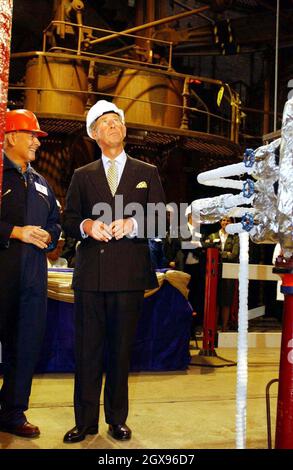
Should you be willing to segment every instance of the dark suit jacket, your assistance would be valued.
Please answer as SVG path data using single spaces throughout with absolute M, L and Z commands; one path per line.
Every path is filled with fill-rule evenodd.
M 221 241 L 214 243 L 214 240 L 220 240 L 220 236 L 219 231 L 214 233 L 213 233 L 208 236 L 208 240 L 214 245 L 212 246 L 219 248 L 221 255 L 222 260 L 225 262 L 238 262 L 239 252 L 239 239 L 238 235 L 233 235 L 229 234 L 226 240 L 223 252 L 221 249 Z
M 66 234 L 82 241 L 77 250 L 73 283 L 73 289 L 96 291 L 129 291 L 150 289 L 157 285 L 156 275 L 151 266 L 149 248 L 146 238 L 132 238 L 125 237 L 120 240 L 113 239 L 108 242 L 99 242 L 90 237 L 82 239 L 80 231 L 80 223 L 87 218 L 104 220 L 107 224 L 113 219 L 132 217 L 137 218 L 139 233 L 146 218 L 147 203 L 165 203 L 164 193 L 156 167 L 132 158 L 128 156 L 124 169 L 115 197 L 112 198 L 101 159 L 89 164 L 75 171 L 67 195 L 63 227 Z M 128 213 L 113 216 L 110 221 L 106 210 L 102 218 L 99 213 L 93 214 L 93 209 L 96 204 L 106 203 L 114 212 L 115 200 L 123 195 L 122 207 L 128 206 Z M 134 204 L 140 202 L 142 214 L 136 215 Z

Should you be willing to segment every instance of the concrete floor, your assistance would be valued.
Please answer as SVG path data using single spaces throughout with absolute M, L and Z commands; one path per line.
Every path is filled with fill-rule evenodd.
M 130 406 L 128 425 L 132 428 L 133 436 L 130 441 L 121 442 L 113 440 L 107 433 L 107 426 L 104 422 L 104 415 L 101 411 L 100 434 L 95 436 L 89 436 L 81 443 L 70 445 L 63 444 L 63 434 L 74 425 L 72 400 L 73 386 L 73 378 L 71 374 L 49 374 L 36 376 L 34 380 L 30 406 L 27 416 L 29 421 L 39 426 L 41 430 L 41 436 L 36 439 L 27 439 L 14 436 L 7 433 L 0 433 L 0 449 L 7 449 L 224 449 L 235 449 L 235 413 L 236 367 L 209 367 L 191 366 L 186 372 L 158 373 L 141 373 L 131 374 L 129 382 Z M 249 375 L 247 409 L 247 448 L 267 449 L 265 387 L 270 380 L 278 377 L 279 348 L 250 348 L 249 353 Z M 273 437 L 274 431 L 277 391 L 277 385 L 273 384 L 271 391 Z M 231 360 L 236 360 L 236 350 L 233 348 L 217 349 L 218 355 Z M 191 355 L 198 355 L 198 351 L 191 348 Z

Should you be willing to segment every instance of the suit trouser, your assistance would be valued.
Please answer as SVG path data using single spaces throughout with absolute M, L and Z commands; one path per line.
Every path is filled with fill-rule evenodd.
M 14 425 L 21 424 L 25 421 L 24 411 L 28 409 L 29 399 L 34 371 L 39 356 L 46 325 L 47 290 L 26 287 L 21 289 L 20 293 L 16 292 L 5 299 L 3 297 L 3 304 L 13 317 L 13 324 L 11 321 L 7 322 L 3 332 L 2 344 L 3 348 L 3 383 L 0 398 L 1 406 L 0 417 L 0 421 Z
M 100 396 L 101 392 L 103 370 L 106 374 L 104 393 L 104 405 L 106 422 L 110 424 L 124 424 L 128 414 L 128 377 L 131 349 L 140 312 L 142 308 L 144 291 L 118 292 L 95 292 L 75 290 L 75 319 L 76 337 L 75 356 L 76 364 L 74 396 L 75 419 L 77 427 L 88 426 L 97 426 L 99 419 Z
M 186 264 L 184 270 L 187 273 L 191 276 L 188 286 L 189 290 L 189 295 L 188 299 L 193 307 L 199 314 L 203 315 L 204 305 L 204 291 L 205 285 L 204 287 L 205 281 L 204 276 L 205 274 L 199 263 L 194 264 L 189 264 L 191 265 Z

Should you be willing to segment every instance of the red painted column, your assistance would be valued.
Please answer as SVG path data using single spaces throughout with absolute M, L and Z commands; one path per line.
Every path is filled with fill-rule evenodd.
M 6 116 L 7 103 L 8 85 L 9 71 L 10 49 L 11 36 L 12 14 L 13 0 L 1 0 L 0 3 L 0 209 L 1 207 L 2 184 L 3 174 L 3 151 L 4 135 Z
M 205 302 L 203 332 L 203 341 L 201 354 L 214 355 L 215 353 L 215 342 L 217 326 L 217 296 L 218 272 L 219 252 L 217 248 L 207 248 L 206 263 L 206 273 Z
M 274 268 L 273 272 L 280 274 L 285 271 L 287 273 L 281 275 L 282 279 L 282 286 L 281 290 L 284 294 L 283 322 L 280 360 L 277 411 L 275 446 L 276 449 L 293 449 L 293 269 Z

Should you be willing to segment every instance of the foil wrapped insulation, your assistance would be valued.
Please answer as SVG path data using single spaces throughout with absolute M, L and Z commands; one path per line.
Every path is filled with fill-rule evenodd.
M 283 116 L 281 138 L 260 147 L 255 152 L 254 162 L 249 168 L 243 163 L 221 167 L 198 175 L 198 182 L 204 185 L 240 189 L 242 182 L 228 178 L 232 176 L 248 175 L 253 177 L 256 183 L 250 182 L 253 189 L 249 195 L 245 194 L 244 189 L 239 195 L 227 194 L 215 197 L 196 200 L 192 202 L 192 211 L 200 216 L 201 223 L 213 223 L 219 220 L 224 216 L 241 217 L 247 213 L 253 215 L 253 226 L 248 234 L 254 243 L 280 243 L 285 259 L 290 258 L 293 253 L 292 221 L 293 217 L 293 97 L 285 105 Z M 239 232 L 243 231 L 238 224 Z M 236 230 L 236 225 L 232 228 Z
M 279 184 L 277 198 L 277 211 L 278 233 L 278 239 L 286 259 L 293 255 L 293 237 L 292 233 L 293 205 L 293 96 L 286 104 L 284 110 L 282 124 L 282 128 L 280 152 L 279 173 Z
M 253 205 L 255 212 L 255 230 L 250 235 L 251 240 L 256 243 L 276 243 L 278 239 L 277 205 L 277 196 L 276 192 L 279 175 L 278 157 L 281 138 L 266 145 L 262 146 L 257 149 L 255 153 L 256 160 L 253 169 L 252 176 L 256 179 L 255 190 L 255 195 Z

